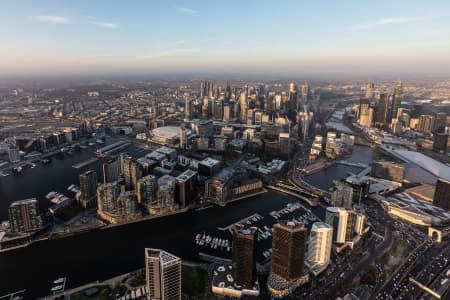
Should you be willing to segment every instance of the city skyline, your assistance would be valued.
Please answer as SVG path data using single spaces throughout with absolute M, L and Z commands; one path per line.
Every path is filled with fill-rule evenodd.
M 422 74 L 447 75 L 450 65 L 450 42 L 447 37 L 450 32 L 450 5 L 442 0 L 412 5 L 405 1 L 381 1 L 371 4 L 348 1 L 343 4 L 330 2 L 310 3 L 291 1 L 280 3 L 270 1 L 227 2 L 212 4 L 204 1 L 147 3 L 140 2 L 132 6 L 124 2 L 52 1 L 41 1 L 38 7 L 27 1 L 5 3 L 0 15 L 0 37 L 4 42 L 0 54 L 0 76 L 35 75 L 138 74 L 202 72 L 249 73 L 266 72 L 285 74 Z

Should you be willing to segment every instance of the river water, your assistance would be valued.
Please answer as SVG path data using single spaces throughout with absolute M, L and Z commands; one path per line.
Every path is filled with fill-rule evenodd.
M 217 227 L 224 227 L 255 213 L 265 218 L 257 224 L 270 226 L 277 221 L 268 213 L 284 208 L 289 203 L 296 203 L 297 199 L 289 196 L 270 191 L 262 195 L 233 203 L 224 208 L 214 206 L 204 210 L 191 211 L 158 219 L 89 232 L 66 238 L 37 242 L 27 247 L 0 253 L 0 295 L 27 288 L 27 297 L 31 298 L 48 294 L 53 280 L 62 276 L 67 277 L 67 288 L 74 287 L 94 281 L 103 280 L 117 275 L 135 270 L 144 266 L 144 248 L 151 247 L 164 249 L 186 260 L 197 261 L 199 250 L 194 241 L 196 234 L 204 232 L 212 234 L 220 234 Z M 93 149 L 85 149 L 71 156 L 55 157 L 49 166 L 39 166 L 34 169 L 25 169 L 21 175 L 0 178 L 0 219 L 7 219 L 7 207 L 13 201 L 31 197 L 38 197 L 42 210 L 50 206 L 44 195 L 52 190 L 67 193 L 66 188 L 73 183 L 78 184 L 78 174 L 89 169 L 95 169 L 101 181 L 101 160 L 81 169 L 73 169 L 72 165 L 91 157 Z M 347 167 L 336 165 L 337 170 L 332 174 L 323 171 L 315 174 L 315 179 L 309 178 L 309 182 L 319 186 L 325 177 L 327 181 L 344 177 L 348 171 Z M 324 218 L 324 208 L 318 207 L 311 210 L 315 215 L 322 219 Z M 141 156 L 147 153 L 131 147 L 130 154 Z M 284 217 L 300 216 L 305 212 L 302 208 L 297 211 Z M 259 248 L 270 246 L 270 238 L 258 244 Z M 258 258 L 263 261 L 262 253 L 263 249 L 258 249 Z M 363 152 L 371 148 L 361 147 Z M 229 253 L 223 253 L 223 257 L 229 257 Z M 355 146 L 356 154 L 360 153 Z

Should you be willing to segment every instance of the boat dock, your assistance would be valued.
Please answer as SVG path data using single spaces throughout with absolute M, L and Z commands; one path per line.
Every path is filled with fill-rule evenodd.
M 229 230 L 232 234 L 232 230 L 231 229 L 234 225 L 239 224 L 246 225 L 250 225 L 254 222 L 256 222 L 264 218 L 260 215 L 261 214 L 256 213 L 229 225 L 225 227 L 218 227 L 218 230 L 224 231 Z

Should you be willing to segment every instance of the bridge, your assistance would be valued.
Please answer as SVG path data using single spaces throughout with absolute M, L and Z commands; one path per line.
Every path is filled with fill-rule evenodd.
M 316 199 L 309 199 L 303 196 L 284 188 L 278 186 L 268 185 L 267 188 L 283 193 L 284 193 L 297 198 L 306 202 L 309 206 L 314 207 L 318 205 L 318 200 Z

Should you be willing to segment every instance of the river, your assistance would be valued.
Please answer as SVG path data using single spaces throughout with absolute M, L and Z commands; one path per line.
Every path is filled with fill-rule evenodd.
M 27 298 L 42 296 L 50 293 L 51 284 L 53 280 L 62 276 L 67 277 L 67 287 L 71 288 L 94 281 L 107 279 L 117 275 L 135 270 L 144 266 L 144 248 L 149 247 L 162 248 L 186 260 L 198 261 L 198 249 L 194 241 L 195 235 L 204 232 L 212 234 L 219 234 L 218 227 L 224 227 L 255 213 L 260 214 L 263 218 L 258 225 L 271 227 L 276 221 L 269 213 L 283 208 L 289 203 L 299 202 L 296 198 L 270 191 L 263 195 L 236 202 L 224 207 L 214 206 L 204 210 L 187 212 L 158 219 L 89 232 L 65 238 L 37 242 L 27 247 L 0 253 L 0 295 L 27 288 Z M 51 190 L 65 192 L 68 185 L 78 182 L 78 174 L 88 169 L 96 170 L 101 181 L 101 160 L 81 169 L 73 169 L 72 165 L 91 157 L 93 149 L 85 149 L 71 156 L 55 157 L 51 165 L 45 167 L 40 165 L 34 169 L 25 169 L 22 175 L 0 178 L 0 219 L 7 219 L 7 206 L 13 201 L 30 197 L 38 197 L 42 210 L 50 206 L 43 196 Z M 318 207 L 311 210 L 315 215 L 322 219 L 324 218 L 324 208 Z M 300 209 L 284 217 L 301 216 L 305 211 Z M 260 248 L 270 246 L 270 238 L 257 245 Z M 146 153 L 132 147 L 130 153 L 143 155 Z M 258 249 L 258 257 L 262 260 L 262 249 Z M 224 253 L 224 257 L 229 257 L 229 253 Z M 339 179 L 330 177 L 326 180 Z M 345 170 L 337 174 L 345 174 Z

